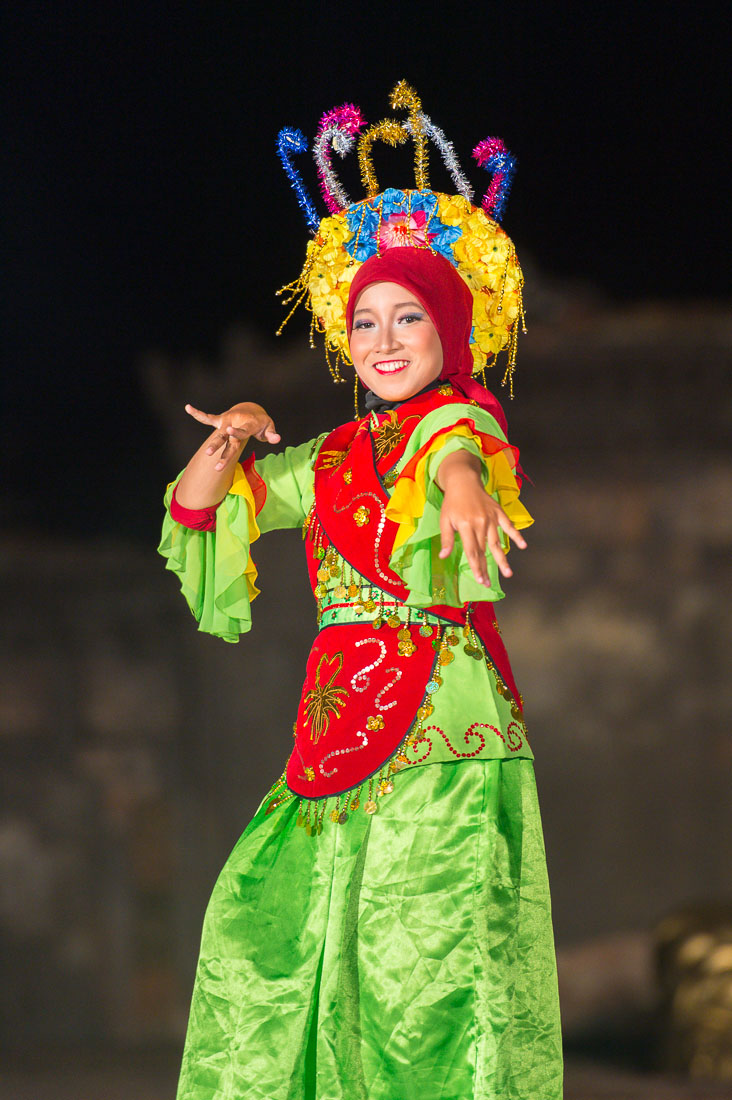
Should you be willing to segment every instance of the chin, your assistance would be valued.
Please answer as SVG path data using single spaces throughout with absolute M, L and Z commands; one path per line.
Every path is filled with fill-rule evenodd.
M 391 392 L 406 392 L 414 388 L 410 381 L 399 378 L 390 378 L 381 376 L 377 376 L 373 381 L 372 389 L 376 392 L 384 391 Z

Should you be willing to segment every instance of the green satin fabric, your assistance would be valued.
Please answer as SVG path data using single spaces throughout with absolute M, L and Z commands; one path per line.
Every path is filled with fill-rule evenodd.
M 479 1100 L 560 1100 L 562 1093 L 561 1036 L 549 889 L 532 760 L 516 758 L 429 765 L 400 774 L 398 789 L 380 801 L 377 814 L 353 813 L 343 826 L 326 819 L 322 834 L 311 837 L 296 824 L 297 798 L 265 816 L 268 793 L 219 874 L 206 914 L 177 1100 Z

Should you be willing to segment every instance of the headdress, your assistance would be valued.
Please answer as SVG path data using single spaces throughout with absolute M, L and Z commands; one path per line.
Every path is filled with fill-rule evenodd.
M 314 347 L 314 332 L 324 333 L 327 362 L 334 381 L 342 381 L 340 362 L 350 363 L 346 311 L 351 282 L 364 261 L 395 247 L 415 247 L 445 257 L 457 271 L 472 294 L 472 328 L 469 338 L 473 374 L 483 374 L 506 349 L 508 358 L 502 384 L 508 381 L 511 394 L 519 323 L 524 328 L 522 292 L 523 278 L 513 243 L 500 225 L 516 164 L 500 138 L 486 138 L 472 152 L 479 165 L 492 174 L 480 208 L 472 204 L 472 190 L 445 135 L 422 110 L 418 95 L 406 81 L 399 81 L 391 95 L 391 108 L 407 110 L 407 120 L 386 119 L 367 128 L 360 109 L 350 103 L 324 113 L 313 145 L 321 189 L 329 214 L 320 221 L 312 200 L 293 162 L 293 154 L 307 151 L 308 143 L 301 131 L 285 127 L 278 136 L 279 154 L 312 234 L 301 275 L 279 292 L 292 307 L 279 331 L 302 301 L 312 313 L 310 340 Z M 376 139 L 396 147 L 411 138 L 414 144 L 416 189 L 388 188 L 380 193 L 371 152 Z M 342 157 L 353 148 L 357 134 L 359 167 L 367 198 L 351 203 L 337 178 L 331 162 L 331 147 Z M 428 176 L 428 138 L 438 147 L 458 193 L 451 195 L 431 191 Z

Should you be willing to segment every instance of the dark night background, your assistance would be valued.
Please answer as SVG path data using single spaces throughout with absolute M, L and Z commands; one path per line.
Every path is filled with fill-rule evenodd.
M 480 194 L 481 172 L 469 168 L 472 145 L 488 134 L 501 135 L 520 161 L 504 224 L 523 255 L 528 252 L 546 274 L 587 279 L 618 301 L 651 296 L 678 301 L 723 296 L 729 288 L 729 258 L 720 240 L 729 210 L 722 118 L 728 88 L 723 29 L 705 14 L 705 6 L 508 3 L 454 8 L 369 5 L 352 23 L 341 6 L 305 5 L 264 14 L 245 4 L 62 5 L 27 2 L 6 14 L 9 96 L 6 305 L 8 366 L 3 435 L 12 456 L 6 511 L 25 523 L 36 518 L 38 477 L 51 458 L 57 491 L 43 494 L 44 521 L 55 529 L 123 532 L 146 539 L 157 508 L 140 488 L 153 490 L 164 472 L 150 439 L 155 428 L 142 408 L 134 366 L 142 351 L 210 354 L 226 326 L 242 320 L 273 341 L 281 310 L 273 291 L 298 273 L 308 235 L 274 151 L 277 130 L 288 123 L 313 136 L 321 111 L 346 100 L 358 102 L 370 122 L 389 114 L 388 94 L 399 77 L 415 84 L 426 110 L 449 135 Z M 409 166 L 382 148 L 376 155 L 382 181 L 409 183 Z M 117 498 L 116 512 L 87 506 L 106 484 Z M 125 481 L 130 462 L 151 479 L 137 482 L 134 503 Z M 435 149 L 431 153 L 433 184 L 447 188 Z M 299 164 L 313 194 L 317 185 L 308 154 Z M 343 169 L 353 197 L 360 193 L 355 164 Z M 304 339 L 305 321 L 300 317 L 285 340 Z
M 289 751 L 303 664 L 314 630 L 297 533 L 273 532 L 256 558 L 261 584 L 252 631 L 233 647 L 199 633 L 157 553 L 163 489 L 201 437 L 182 410 L 187 400 L 214 411 L 245 398 L 266 404 L 287 443 L 297 443 L 351 415 L 351 387 L 332 387 L 321 350 L 309 351 L 304 310 L 276 337 L 283 310 L 274 292 L 300 272 L 309 234 L 274 148 L 279 128 L 296 125 L 312 140 L 322 112 L 350 100 L 372 124 L 390 113 L 389 93 L 405 77 L 452 143 L 479 197 L 489 181 L 469 157 L 479 139 L 500 135 L 520 162 L 504 220 L 526 273 L 527 336 L 520 337 L 515 402 L 505 401 L 512 436 L 535 483 L 524 495 L 535 522 L 499 616 L 526 702 L 547 846 L 568 1061 L 567 1100 L 699 1100 L 732 1095 L 732 836 L 729 650 L 732 637 L 732 516 L 729 229 L 729 15 L 708 4 L 490 3 L 261 6 L 217 3 L 25 3 L 5 8 L 5 306 L 0 564 L 5 624 L 0 683 L 0 948 L 9 962 L 0 993 L 0 1045 L 11 1069 L 0 1074 L 0 1097 L 160 1100 L 174 1092 L 205 905 L 218 870 Z M 685 905 L 705 946 L 684 972 L 672 948 L 655 970 L 670 927 L 687 931 Z M 411 152 L 375 148 L 380 185 L 412 186 Z M 338 169 L 353 200 L 362 196 L 355 156 Z M 309 153 L 296 163 L 321 211 L 316 175 Z M 453 190 L 435 149 L 430 149 L 431 186 Z

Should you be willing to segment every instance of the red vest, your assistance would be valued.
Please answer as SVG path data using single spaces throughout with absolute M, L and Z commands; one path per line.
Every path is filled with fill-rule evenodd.
M 403 455 L 412 431 L 427 413 L 448 404 L 466 405 L 447 385 L 411 400 L 388 414 L 375 429 L 369 417 L 339 426 L 324 440 L 317 457 L 314 480 L 315 502 L 308 523 L 307 555 L 310 578 L 317 599 L 324 591 L 329 546 L 385 596 L 394 629 L 387 618 L 380 630 L 372 621 L 335 624 L 321 629 L 311 651 L 295 731 L 295 747 L 288 763 L 286 775 L 289 788 L 304 797 L 323 798 L 353 788 L 380 770 L 419 719 L 421 710 L 439 681 L 441 628 L 415 621 L 407 625 L 406 586 L 388 564 L 399 525 L 385 516 L 389 496 L 381 479 Z M 519 709 L 521 704 L 506 651 L 499 634 L 492 602 L 482 601 L 459 608 L 437 605 L 425 609 L 448 626 L 465 627 L 468 620 Z M 481 439 L 486 454 L 508 447 L 504 441 L 477 430 L 473 418 L 463 416 L 454 423 L 467 425 Z M 404 469 L 407 473 L 419 458 L 417 454 Z M 333 603 L 355 604 L 354 596 Z

